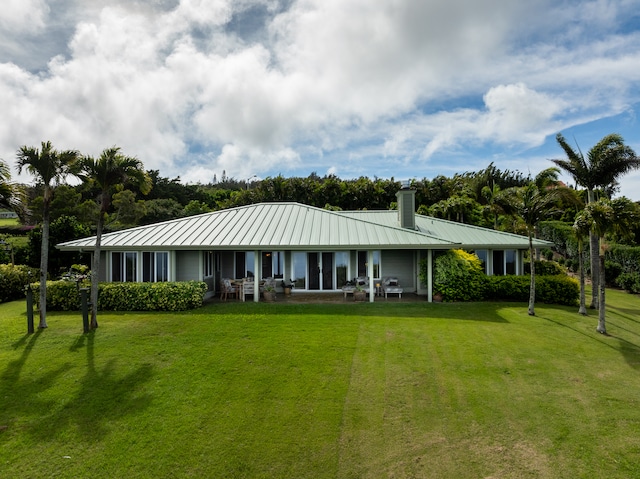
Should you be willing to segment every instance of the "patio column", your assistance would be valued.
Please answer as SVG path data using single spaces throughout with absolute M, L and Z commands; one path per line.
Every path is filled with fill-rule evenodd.
M 260 295 L 259 284 L 259 280 L 261 276 L 260 269 L 260 264 L 261 256 L 260 251 L 254 251 L 254 302 L 259 302 Z
M 373 276 L 373 271 L 374 253 L 371 249 L 368 252 L 367 274 L 369 278 L 369 302 L 374 302 L 375 286 L 375 282 Z
M 427 286 L 428 302 L 433 302 L 433 250 L 427 250 L 427 272 L 428 282 Z

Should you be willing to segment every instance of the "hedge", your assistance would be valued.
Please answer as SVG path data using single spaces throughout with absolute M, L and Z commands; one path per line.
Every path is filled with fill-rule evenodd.
M 579 298 L 579 285 L 578 281 L 565 275 L 543 276 L 536 275 L 536 301 L 540 302 L 567 305 L 573 306 L 578 304 Z M 529 301 L 530 276 L 526 275 L 508 275 L 504 276 L 487 276 L 486 300 Z
M 105 311 L 181 311 L 196 308 L 202 306 L 207 286 L 205 282 L 190 281 L 188 282 L 132 283 L 100 283 L 98 295 L 98 309 Z M 80 302 L 77 283 L 69 281 L 47 281 L 47 310 L 69 311 L 78 310 Z M 39 283 L 33 283 L 34 295 L 37 304 Z M 85 282 L 80 286 L 89 288 L 89 283 Z
M 39 277 L 39 269 L 21 265 L 0 264 L 0 303 L 11 301 L 19 299 L 25 298 L 25 288 L 28 283 Z

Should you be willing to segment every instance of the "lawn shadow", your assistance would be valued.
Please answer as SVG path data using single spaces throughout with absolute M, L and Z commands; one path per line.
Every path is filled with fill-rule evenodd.
M 207 314 L 209 307 L 212 314 L 219 316 L 229 316 L 233 317 L 239 314 L 254 314 L 270 316 L 320 314 L 328 316 L 353 317 L 360 317 L 399 316 L 404 318 L 429 319 L 444 319 L 504 323 L 510 323 L 503 316 L 500 311 L 506 307 L 522 307 L 526 310 L 527 305 L 523 303 L 506 303 L 484 302 L 473 303 L 463 302 L 439 303 L 429 303 L 425 301 L 407 302 L 399 302 L 395 303 L 384 301 L 357 303 L 340 301 L 333 303 L 258 303 L 217 303 L 204 306 L 200 313 Z
M 61 408 L 57 408 L 54 413 L 43 418 L 39 425 L 31 432 L 41 440 L 52 440 L 58 431 L 66 431 L 73 424 L 83 439 L 92 442 L 97 442 L 109 433 L 109 423 L 120 418 L 137 413 L 148 407 L 152 399 L 149 394 L 141 392 L 142 386 L 153 377 L 152 365 L 145 364 L 138 367 L 123 376 L 119 374 L 115 359 L 108 360 L 101 368 L 96 366 L 96 332 L 93 331 L 76 339 L 70 348 L 71 352 L 86 349 L 86 372 L 83 378 L 78 380 L 78 386 Z
M 636 370 L 640 370 L 640 345 L 611 334 L 591 334 L 556 320 L 546 317 L 540 316 L 540 318 L 553 323 L 559 326 L 563 327 L 613 349 L 621 354 L 629 366 Z M 607 324 L 631 333 L 636 334 L 609 321 L 607 321 Z M 609 340 L 614 340 L 618 343 L 616 344 Z M 593 330 L 595 333 L 595 322 Z
M 23 370 L 27 360 L 43 330 L 39 328 L 35 333 L 26 335 L 12 346 L 16 350 L 25 345 L 19 358 L 9 362 L 0 376 L 0 397 L 11 398 L 10 400 L 5 400 L 2 413 L 8 416 L 4 419 L 10 423 L 13 417 L 20 417 L 30 415 L 38 411 L 46 411 L 53 405 L 53 401 L 42 399 L 42 394 L 51 387 L 60 376 L 71 368 L 71 364 L 65 364 L 38 377 L 29 376 L 23 378 Z

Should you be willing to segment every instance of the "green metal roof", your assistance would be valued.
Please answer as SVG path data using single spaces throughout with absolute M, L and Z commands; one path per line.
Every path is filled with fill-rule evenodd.
M 382 216 L 359 216 L 325 210 L 297 203 L 261 203 L 252 205 L 218 211 L 110 233 L 103 235 L 101 245 L 106 250 L 149 249 L 176 249 L 189 250 L 212 249 L 246 250 L 281 249 L 295 250 L 322 249 L 353 249 L 364 248 L 387 249 L 422 249 L 455 247 L 457 242 L 426 231 L 415 231 L 401 228 L 392 222 L 377 222 Z M 93 250 L 95 245 L 95 236 L 58 244 L 58 248 L 64 250 Z
M 417 231 L 424 234 L 446 239 L 459 244 L 466 249 L 528 249 L 528 238 L 524 236 L 445 220 L 416 214 L 415 218 Z M 347 211 L 338 213 L 352 218 L 369 221 L 377 224 L 389 226 L 398 224 L 398 211 Z M 533 239 L 533 247 L 550 247 L 552 243 L 542 240 Z

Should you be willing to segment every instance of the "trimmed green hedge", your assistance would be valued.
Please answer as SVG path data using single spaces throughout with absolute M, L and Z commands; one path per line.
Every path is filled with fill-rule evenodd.
M 202 305 L 207 286 L 204 282 L 191 281 L 187 282 L 133 283 L 99 283 L 98 309 L 106 311 L 180 311 L 194 309 Z M 78 290 L 76 283 L 69 281 L 48 281 L 47 286 L 47 309 L 65 311 L 79 310 L 80 302 Z M 34 283 L 34 296 L 37 303 L 39 283 Z M 89 288 L 89 283 L 85 282 L 80 286 Z
M 26 266 L 18 265 L 0 264 L 0 303 L 25 298 L 25 288 L 28 283 L 39 278 L 39 269 Z
M 640 273 L 633 272 L 635 273 L 622 273 L 618 276 L 616 280 L 616 284 L 621 288 L 631 293 L 635 293 L 636 294 L 640 293 Z
M 579 285 L 578 281 L 565 275 L 543 276 L 536 275 L 536 301 L 547 303 L 560 304 L 573 306 L 578 304 L 579 298 Z M 486 300 L 529 301 L 529 296 L 530 276 L 526 275 L 519 276 L 515 275 L 509 275 L 505 276 L 487 276 Z

